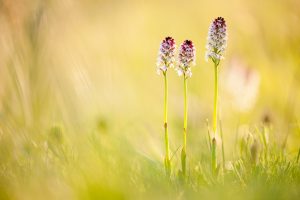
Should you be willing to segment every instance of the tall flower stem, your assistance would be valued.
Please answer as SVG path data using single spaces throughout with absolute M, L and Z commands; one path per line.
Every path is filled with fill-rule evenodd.
M 216 150 L 217 146 L 216 139 L 215 139 L 217 131 L 218 111 L 218 64 L 220 63 L 214 62 L 215 66 L 214 65 L 215 77 L 215 85 L 214 92 L 215 90 L 214 99 L 214 104 L 213 121 L 213 133 L 214 135 L 212 141 L 212 172 L 215 174 L 217 167 L 217 152 Z
M 185 74 L 184 75 L 184 119 L 183 136 L 183 146 L 181 156 L 182 168 L 182 172 L 185 177 L 186 171 L 186 143 L 187 127 L 187 114 L 188 110 L 187 101 L 187 78 Z
M 167 176 L 170 176 L 171 172 L 171 165 L 169 151 L 169 144 L 168 127 L 167 121 L 168 117 L 168 84 L 167 75 L 165 71 L 164 76 L 164 83 L 165 87 L 164 98 L 164 121 L 165 139 L 165 153 L 166 153 L 164 162 L 165 166 L 165 168 Z
M 213 121 L 213 127 L 214 137 L 216 134 L 217 129 L 218 113 L 218 75 L 219 77 L 218 70 L 218 65 L 219 64 L 215 63 L 214 70 L 214 77 L 215 81 L 214 86 L 214 104 Z

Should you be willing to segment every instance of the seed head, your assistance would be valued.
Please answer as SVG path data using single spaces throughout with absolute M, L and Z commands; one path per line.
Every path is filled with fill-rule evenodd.
M 179 76 L 184 75 L 187 77 L 191 77 L 192 76 L 191 67 L 195 65 L 195 55 L 196 53 L 195 48 L 191 40 L 185 40 L 182 45 L 181 45 L 179 50 L 178 65 L 176 69 Z
M 224 54 L 227 43 L 227 36 L 228 38 L 227 31 L 226 23 L 223 17 L 218 17 L 211 23 L 208 34 L 206 49 L 206 59 L 208 62 L 208 59 L 212 59 L 213 62 L 218 62 L 222 59 L 224 59 L 223 54 Z
M 176 47 L 175 40 L 171 37 L 166 37 L 161 43 L 158 55 L 157 64 L 157 72 L 160 76 L 161 73 L 166 73 L 167 69 L 174 66 L 175 58 L 175 51 Z

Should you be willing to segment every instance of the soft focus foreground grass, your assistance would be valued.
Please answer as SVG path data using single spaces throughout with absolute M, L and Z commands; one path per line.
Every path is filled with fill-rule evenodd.
M 1 12 L 0 57 L 0 199 L 183 199 L 187 198 L 286 199 L 299 199 L 300 175 L 297 159 L 300 139 L 299 110 L 299 65 L 300 27 L 299 0 L 279 1 L 191 1 L 73 1 L 1 0 L 0 5 Z M 193 76 L 189 81 L 188 163 L 188 181 L 184 186 L 176 177 L 181 162 L 178 148 L 182 144 L 181 136 L 183 113 L 182 83 L 174 72 L 169 73 L 170 105 L 169 120 L 173 170 L 171 183 L 165 178 L 163 166 L 163 79 L 155 74 L 155 64 L 159 44 L 166 35 L 173 36 L 179 45 L 184 39 L 194 40 L 197 50 L 197 67 L 193 68 Z M 210 161 L 207 137 L 206 118 L 211 125 L 213 102 L 213 66 L 203 60 L 208 27 L 212 19 L 222 15 L 228 22 L 229 40 L 226 58 L 221 65 L 220 93 L 220 113 L 225 140 L 226 170 L 216 179 L 210 174 Z M 267 117 L 270 121 L 269 141 L 265 146 L 262 139 L 264 126 L 262 122 Z M 253 164 L 251 153 L 254 141 L 258 142 L 260 159 L 257 165 Z M 253 74 L 253 82 L 249 81 L 249 74 Z M 232 81 L 230 77 L 241 77 Z

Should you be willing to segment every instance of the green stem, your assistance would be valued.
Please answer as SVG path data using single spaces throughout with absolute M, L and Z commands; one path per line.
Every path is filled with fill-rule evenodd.
M 212 139 L 212 147 L 211 151 L 212 155 L 212 162 L 211 160 L 212 164 L 211 162 L 212 171 L 213 175 L 216 175 L 217 167 L 217 150 L 216 152 L 217 145 L 215 137 Z
M 165 71 L 164 76 L 164 83 L 165 87 L 164 100 L 164 121 L 165 139 L 165 152 L 166 152 L 164 164 L 165 164 L 165 168 L 167 176 L 170 176 L 171 171 L 171 167 L 169 151 L 169 144 L 168 127 L 167 123 L 168 111 L 168 86 L 167 75 Z
M 213 131 L 214 136 L 212 140 L 212 170 L 213 174 L 216 174 L 217 166 L 217 145 L 215 137 L 216 137 L 217 131 L 218 109 L 218 63 L 214 62 L 215 66 L 215 87 L 214 104 L 213 121 Z
M 220 120 L 219 124 L 220 128 L 220 133 L 222 144 L 222 159 L 223 163 L 222 161 L 223 165 L 223 170 L 225 170 L 225 157 L 224 142 L 223 135 L 222 124 Z
M 214 105 L 213 122 L 213 130 L 215 136 L 217 131 L 217 126 L 218 110 L 218 66 L 215 62 L 215 85 L 214 92 L 215 90 L 214 101 Z
M 187 78 L 184 73 L 184 119 L 183 136 L 183 145 L 181 157 L 182 165 L 182 172 L 185 177 L 186 171 L 186 142 L 187 126 L 187 114 L 188 110 L 187 101 Z
M 186 141 L 187 125 L 187 114 L 188 110 L 187 101 L 187 80 L 185 76 L 184 78 L 184 149 L 186 152 Z

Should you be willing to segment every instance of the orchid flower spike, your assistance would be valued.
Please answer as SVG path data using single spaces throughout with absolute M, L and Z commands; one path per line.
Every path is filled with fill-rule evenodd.
M 178 65 L 176 68 L 176 70 L 179 76 L 184 75 L 185 75 L 186 78 L 193 76 L 192 75 L 191 67 L 195 65 L 195 57 L 196 51 L 192 41 L 190 40 L 185 40 L 182 45 L 181 45 L 179 50 Z
M 211 23 L 208 34 L 206 49 L 206 60 L 207 62 L 210 58 L 214 63 L 219 63 L 221 59 L 224 59 L 224 55 L 225 49 L 227 45 L 227 38 L 228 38 L 226 22 L 225 22 L 224 18 L 220 17 L 218 17 Z
M 175 57 L 175 53 L 176 47 L 175 40 L 171 37 L 166 37 L 161 43 L 158 55 L 157 64 L 157 72 L 160 76 L 161 73 L 165 74 L 166 73 L 168 68 L 173 67 L 174 67 Z

